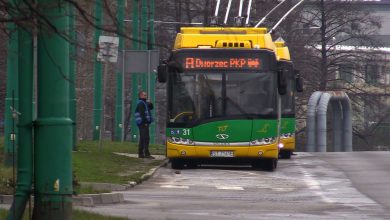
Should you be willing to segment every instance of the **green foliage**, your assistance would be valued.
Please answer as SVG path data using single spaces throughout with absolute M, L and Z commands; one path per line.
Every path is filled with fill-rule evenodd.
M 92 152 L 114 152 L 127 153 L 136 154 L 138 151 L 138 143 L 125 142 L 121 142 L 103 141 L 102 148 L 102 149 L 99 148 L 99 144 L 98 141 L 80 141 L 77 145 L 77 151 L 81 152 L 85 151 Z M 161 155 L 165 155 L 165 146 L 156 144 L 151 144 L 149 148 L 151 153 L 154 154 Z
M 108 192 L 105 190 L 97 190 L 90 187 L 85 187 L 80 185 L 80 182 L 94 182 L 120 184 L 128 184 L 131 180 L 138 183 L 142 181 L 141 177 L 151 169 L 159 165 L 162 162 L 158 160 L 140 159 L 116 154 L 113 152 L 133 154 L 136 154 L 138 150 L 138 144 L 126 142 L 113 142 L 105 141 L 101 150 L 100 151 L 98 141 L 82 141 L 78 143 L 77 151 L 73 151 L 73 185 L 75 194 L 92 193 L 97 193 Z M 0 194 L 13 194 L 12 168 L 4 167 L 4 159 L 3 138 L 0 138 Z M 165 147 L 161 145 L 153 145 L 149 148 L 152 154 L 165 154 Z

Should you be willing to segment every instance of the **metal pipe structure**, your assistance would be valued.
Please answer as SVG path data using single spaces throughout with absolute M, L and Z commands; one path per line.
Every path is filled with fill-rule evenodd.
M 281 5 L 287 0 L 284 0 L 282 1 L 267 13 L 254 27 L 256 28 L 266 20 L 269 15 Z
M 343 136 L 342 134 L 343 142 L 343 151 L 347 152 L 351 152 L 353 151 L 352 138 L 352 109 L 349 97 L 348 96 L 345 92 L 344 94 L 344 97 L 341 102 L 342 107 L 343 119 L 343 123 L 342 121 L 343 127 Z
M 252 0 L 249 0 L 247 11 L 246 24 L 247 26 L 249 23 L 250 17 L 250 13 L 252 2 Z
M 228 16 L 230 11 L 231 5 L 232 0 L 229 0 L 226 11 L 225 15 L 224 24 L 227 24 Z
M 341 152 L 342 146 L 342 135 L 338 135 L 341 134 L 342 134 L 342 114 L 337 110 L 341 109 L 341 103 L 339 102 L 331 102 L 332 110 L 333 110 L 332 113 L 333 132 L 333 141 L 334 151 L 337 152 Z
M 306 151 L 309 152 L 315 152 L 316 142 L 315 136 L 316 122 L 316 107 L 322 94 L 322 92 L 316 91 L 310 96 L 307 107 L 307 124 L 306 128 L 307 142 Z
M 286 13 L 275 25 L 269 32 L 271 34 L 280 24 L 292 11 L 302 3 L 305 1 L 303 0 L 301 0 L 296 4 L 288 11 Z
M 327 147 L 326 143 L 327 139 L 327 123 L 326 125 L 327 117 L 327 110 L 329 102 L 332 96 L 328 93 L 323 93 L 317 106 L 317 136 L 316 134 L 317 140 L 317 152 L 325 152 L 327 151 Z M 339 134 L 334 134 L 337 135 Z
M 32 190 L 33 162 L 33 125 L 33 107 L 32 105 L 33 93 L 33 38 L 30 30 L 28 31 L 24 28 L 18 27 L 18 31 L 19 36 L 18 39 L 19 43 L 18 56 L 19 66 L 18 70 L 19 80 L 19 114 L 18 125 L 20 138 L 18 138 L 17 163 L 17 174 L 16 191 L 14 197 L 14 199 L 7 218 L 9 220 L 17 220 L 22 219 L 25 208 L 31 194 Z
M 323 152 L 327 152 L 327 111 L 329 103 L 333 106 L 333 119 L 334 151 L 352 151 L 352 135 L 351 106 L 349 98 L 346 93 L 337 91 L 321 92 L 317 91 L 311 95 L 308 105 L 307 116 L 307 151 L 311 152 L 316 151 Z
M 38 106 L 37 119 L 35 123 L 34 154 L 34 201 L 33 220 L 42 220 L 53 219 L 70 220 L 72 211 L 72 196 L 73 192 L 72 181 L 72 123 L 69 112 L 69 91 L 70 87 L 69 76 L 69 43 L 63 35 L 68 36 L 69 32 L 69 3 L 64 0 L 38 0 L 38 4 L 42 7 L 40 12 L 43 17 L 48 20 L 53 27 L 51 30 L 45 26 L 40 26 L 38 33 Z M 53 32 L 54 27 L 57 32 Z

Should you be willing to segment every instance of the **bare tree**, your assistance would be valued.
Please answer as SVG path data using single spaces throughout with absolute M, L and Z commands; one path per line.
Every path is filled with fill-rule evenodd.
M 381 26 L 380 18 L 373 16 L 371 12 L 361 3 L 356 3 L 344 1 L 321 1 L 311 1 L 305 4 L 301 10 L 300 14 L 295 16 L 295 20 L 286 26 L 281 30 L 281 34 L 289 45 L 296 68 L 300 69 L 306 81 L 306 92 L 299 97 L 297 106 L 299 110 L 297 112 L 300 118 L 305 118 L 305 106 L 310 95 L 313 91 L 339 90 L 343 90 L 347 92 L 352 101 L 354 113 L 354 133 L 359 137 L 364 137 L 363 130 L 368 127 L 361 126 L 365 118 L 364 107 L 369 103 L 374 106 L 378 106 L 382 103 L 377 99 L 373 99 L 374 94 L 372 92 L 373 87 L 368 82 L 365 74 L 367 66 L 366 64 L 380 62 L 382 55 L 374 49 L 381 45 L 372 37 Z M 380 117 L 384 112 L 379 113 L 374 117 Z

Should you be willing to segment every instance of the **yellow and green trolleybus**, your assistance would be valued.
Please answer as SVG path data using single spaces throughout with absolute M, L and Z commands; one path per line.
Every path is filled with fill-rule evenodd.
M 222 27 L 193 27 L 189 28 L 181 28 L 181 32 L 177 34 L 174 47 L 168 60 L 161 64 L 158 69 L 158 81 L 167 83 L 167 98 L 166 155 L 170 160 L 173 168 L 177 169 L 194 166 L 206 162 L 226 161 L 230 162 L 239 161 L 246 161 L 256 168 L 261 168 L 267 170 L 274 170 L 277 165 L 279 153 L 281 118 L 281 95 L 285 94 L 287 86 L 284 67 L 278 66 L 275 44 L 266 28 Z
M 295 96 L 296 92 L 302 92 L 302 80 L 297 70 L 294 70 L 289 51 L 283 40 L 276 40 L 275 43 L 276 49 L 276 53 L 279 67 L 284 69 L 285 73 L 284 77 L 285 77 L 287 85 L 286 94 L 281 96 L 281 111 L 280 152 L 280 158 L 289 159 L 295 150 L 295 129 L 296 125 L 295 110 Z

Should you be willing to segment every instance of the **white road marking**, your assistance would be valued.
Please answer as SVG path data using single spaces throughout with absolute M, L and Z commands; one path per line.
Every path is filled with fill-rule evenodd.
M 216 186 L 217 189 L 228 190 L 244 190 L 243 187 L 235 186 Z
M 189 189 L 189 186 L 181 185 L 162 185 L 159 187 L 164 188 L 168 188 L 183 189 Z

